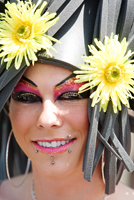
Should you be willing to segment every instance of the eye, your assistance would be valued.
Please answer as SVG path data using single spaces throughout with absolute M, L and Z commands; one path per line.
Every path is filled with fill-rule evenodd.
M 82 97 L 78 92 L 70 91 L 68 92 L 66 92 L 57 97 L 57 100 L 73 100 L 82 99 Z
M 37 95 L 33 93 L 23 91 L 19 91 L 19 92 L 14 91 L 12 94 L 12 98 L 17 101 L 19 101 L 25 103 L 29 103 L 42 102 L 41 96 L 40 98 L 38 95 Z

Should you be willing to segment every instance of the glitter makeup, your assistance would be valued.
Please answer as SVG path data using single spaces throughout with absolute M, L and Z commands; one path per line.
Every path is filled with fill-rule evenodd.
M 15 86 L 13 93 L 15 91 L 16 92 L 23 91 L 36 94 L 37 95 L 40 97 L 41 97 L 41 95 L 38 89 L 36 84 L 27 78 L 23 76 L 20 80 L 16 87 Z
M 68 77 L 64 80 L 58 84 L 56 86 L 54 89 L 54 99 L 55 101 L 61 99 L 65 99 L 65 100 L 69 99 L 69 100 L 73 99 L 71 100 L 76 99 L 81 99 L 83 98 L 81 94 L 78 93 L 79 88 L 84 84 L 82 83 L 76 83 L 73 81 L 77 79 L 72 75 Z

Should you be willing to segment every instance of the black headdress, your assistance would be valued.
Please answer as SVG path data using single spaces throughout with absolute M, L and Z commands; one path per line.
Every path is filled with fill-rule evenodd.
M 37 53 L 38 61 L 39 62 L 57 65 L 67 68 L 73 71 L 80 68 L 77 66 L 84 61 L 80 58 L 89 54 L 88 45 L 94 44 L 94 37 L 103 42 L 105 36 L 110 37 L 111 33 L 118 35 L 120 42 L 125 36 L 129 44 L 128 49 L 134 50 L 133 42 L 134 40 L 134 14 L 133 10 L 134 6 L 134 0 L 90 0 L 47 0 L 48 3 L 46 8 L 50 13 L 55 11 L 60 18 L 56 24 L 48 30 L 48 35 L 53 36 L 63 44 L 55 43 L 53 46 L 59 53 L 52 53 L 53 57 L 47 57 L 45 53 L 41 51 Z M 104 152 L 105 158 L 104 174 L 106 185 L 106 194 L 112 194 L 115 190 L 115 186 L 120 180 L 124 168 L 131 172 L 134 170 L 134 164 L 129 157 L 130 149 L 130 125 L 127 106 L 122 105 L 122 110 L 114 113 L 110 101 L 106 113 L 102 112 L 99 112 L 99 103 L 92 108 L 91 105 L 91 100 L 89 97 L 89 103 L 88 110 L 90 125 L 85 150 L 83 166 L 84 177 L 87 181 L 91 181 L 95 168 Z M 27 68 L 27 67 L 24 59 L 20 67 L 17 71 L 14 67 L 14 61 L 8 70 L 6 70 L 6 62 L 0 66 L 0 110 L 1 110 L 11 94 L 14 87 Z M 130 100 L 130 106 L 133 110 L 133 100 Z M 37 1 L 32 0 L 36 5 Z

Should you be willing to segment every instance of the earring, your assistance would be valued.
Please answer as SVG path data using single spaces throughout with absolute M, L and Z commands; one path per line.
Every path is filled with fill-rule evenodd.
M 29 170 L 30 166 L 30 160 L 28 157 L 26 169 L 25 171 L 25 175 L 24 178 L 23 178 L 21 183 L 18 185 L 14 185 L 11 180 L 10 174 L 9 173 L 8 160 L 9 146 L 11 138 L 13 132 L 11 129 L 11 131 L 8 138 L 6 149 L 6 169 L 8 178 L 10 182 L 13 187 L 18 187 L 22 185 L 22 184 L 25 180 Z

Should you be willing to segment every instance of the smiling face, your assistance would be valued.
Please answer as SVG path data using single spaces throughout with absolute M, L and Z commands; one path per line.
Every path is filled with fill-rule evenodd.
M 55 176 L 61 174 L 67 174 L 82 168 L 83 157 L 85 144 L 89 125 L 87 113 L 88 99 L 84 99 L 78 92 L 78 90 L 81 85 L 77 83 L 74 83 L 74 77 L 67 78 L 73 73 L 69 70 L 61 67 L 37 63 L 33 66 L 30 66 L 14 90 L 12 94 L 9 111 L 9 115 L 11 120 L 14 135 L 20 146 L 31 160 L 34 168 L 39 170 L 43 170 L 45 174 L 49 175 L 54 173 Z M 53 166 L 51 163 L 51 155 L 55 163 Z M 67 151 L 71 149 L 71 154 Z M 34 152 L 37 148 L 38 153 Z

